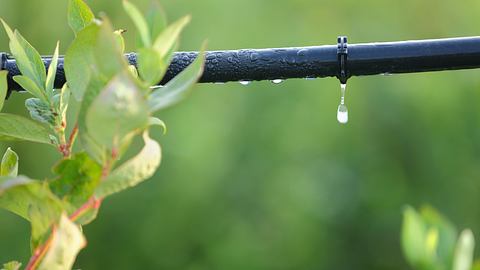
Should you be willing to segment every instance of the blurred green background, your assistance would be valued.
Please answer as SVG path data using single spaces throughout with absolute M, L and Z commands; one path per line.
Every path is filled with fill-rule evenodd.
M 353 78 L 349 83 L 347 98 L 351 122 L 344 126 L 337 123 L 336 118 L 340 89 L 337 79 L 305 80 L 290 80 L 278 85 L 260 81 L 245 87 L 237 83 L 221 85 L 200 85 L 187 101 L 158 115 L 168 124 L 169 133 L 162 137 L 159 130 L 154 136 L 162 142 L 164 153 L 163 165 L 153 179 L 130 191 L 113 197 L 105 202 L 97 221 L 84 229 L 90 243 L 79 257 L 77 267 L 85 270 L 108 269 L 240 269 L 406 269 L 399 242 L 402 207 L 408 203 L 417 206 L 428 202 L 450 217 L 460 228 L 469 227 L 480 237 L 480 108 L 480 77 L 477 70 L 451 72 Z M 348 35 L 351 43 L 479 35 L 480 1 L 416 0 L 395 1 L 353 0 L 324 1 L 320 0 L 162 0 L 170 19 L 192 13 L 193 21 L 183 35 L 181 50 L 196 50 L 207 37 L 210 49 L 256 48 L 334 44 L 338 34 Z M 66 0 L 0 0 L 0 16 L 17 28 L 45 55 L 53 52 L 56 40 L 60 39 L 64 53 L 73 36 L 66 23 Z M 29 250 L 29 228 L 27 223 L 14 215 L 0 211 L 0 262 L 16 259 L 27 262 Z M 20 173 L 41 179 L 51 175 L 50 168 L 59 155 L 48 147 L 25 143 L 10 144 L 21 156 Z M 96 13 L 106 12 L 118 28 L 127 28 L 131 51 L 135 34 L 134 28 L 123 12 L 119 0 L 88 0 Z M 22 105 L 26 94 L 14 94 L 5 106 L 8 112 L 26 113 Z M 0 33 L 0 51 L 8 51 L 6 34 Z M 133 1 L 146 9 L 148 0 Z

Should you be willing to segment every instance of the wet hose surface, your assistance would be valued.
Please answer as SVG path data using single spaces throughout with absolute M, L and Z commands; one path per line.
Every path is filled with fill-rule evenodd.
M 376 43 L 354 44 L 349 44 L 346 71 L 348 77 L 384 74 L 409 73 L 480 68 L 480 37 L 460 38 Z M 254 81 L 299 78 L 309 78 L 338 77 L 340 69 L 337 53 L 337 45 L 291 48 L 230 50 L 224 51 L 211 51 L 206 53 L 205 71 L 200 80 L 201 83 L 228 82 L 233 81 Z M 165 84 L 191 64 L 197 56 L 198 52 L 176 52 L 171 64 L 164 78 L 160 84 Z M 12 80 L 13 76 L 20 74 L 15 60 L 2 53 L 1 58 L 1 69 L 9 71 L 9 91 L 20 91 L 21 87 Z M 66 82 L 66 78 L 63 66 L 63 58 L 59 58 L 55 87 L 60 88 Z M 131 65 L 136 65 L 136 53 L 130 53 L 126 56 Z M 46 66 L 50 65 L 50 57 L 43 57 Z

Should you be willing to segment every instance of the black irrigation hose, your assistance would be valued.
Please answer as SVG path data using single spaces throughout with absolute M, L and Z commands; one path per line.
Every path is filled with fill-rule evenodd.
M 206 53 L 206 65 L 204 74 L 199 81 L 203 83 L 239 81 L 253 81 L 298 78 L 337 77 L 342 80 L 340 55 L 344 52 L 346 59 L 344 66 L 345 80 L 352 76 L 358 76 L 382 74 L 407 73 L 434 71 L 480 68 L 480 37 L 466 37 L 462 38 L 377 43 L 357 44 L 348 44 L 348 50 L 341 50 L 339 45 L 294 48 L 233 50 L 225 51 L 211 51 Z M 198 52 L 179 52 L 176 53 L 164 79 L 160 84 L 165 84 L 188 66 L 197 56 Z M 10 77 L 20 74 L 15 61 L 3 53 L 1 57 L 1 69 L 9 71 L 9 90 L 22 90 Z M 64 84 L 66 79 L 63 67 L 63 58 L 60 58 L 55 86 L 60 87 Z M 131 53 L 126 55 L 131 64 L 136 65 L 136 53 Z M 46 56 L 44 60 L 47 67 L 50 63 L 50 59 Z

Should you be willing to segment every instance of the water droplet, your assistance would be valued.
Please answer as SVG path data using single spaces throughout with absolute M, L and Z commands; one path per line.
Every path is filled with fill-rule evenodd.
M 218 85 L 222 85 L 226 83 L 224 82 L 215 82 L 214 84 Z
M 348 109 L 345 103 L 346 85 L 347 84 L 341 84 L 341 99 L 340 104 L 338 107 L 337 114 L 337 118 L 338 122 L 342 124 L 346 124 L 348 121 Z
M 150 89 L 154 90 L 157 89 L 162 88 L 165 86 L 161 85 L 154 85 L 156 86 L 151 86 Z
M 283 82 L 283 79 L 275 79 L 271 81 L 273 84 L 279 84 Z
M 302 49 L 298 51 L 297 54 L 299 57 L 303 57 L 306 56 L 306 55 L 308 51 L 307 49 Z
M 245 86 L 251 84 L 251 81 L 243 80 L 242 80 L 238 82 L 240 83 L 240 84 Z
M 250 58 L 252 62 L 254 62 L 258 60 L 259 58 L 259 54 L 254 52 L 250 54 Z

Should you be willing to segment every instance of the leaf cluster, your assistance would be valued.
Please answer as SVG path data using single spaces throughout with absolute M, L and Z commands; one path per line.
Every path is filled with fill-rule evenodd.
M 188 15 L 169 25 L 159 4 L 154 1 L 145 17 L 133 3 L 124 0 L 123 7 L 137 29 L 140 41 L 137 50 L 137 66 L 132 66 L 125 57 L 125 43 L 122 36 L 123 30 L 116 30 L 106 16 L 96 18 L 93 12 L 83 0 L 69 0 L 68 23 L 76 36 L 66 53 L 64 64 L 67 82 L 60 90 L 55 88 L 55 79 L 59 57 L 59 46 L 58 42 L 51 58 L 45 62 L 37 51 L 17 30 L 13 30 L 6 22 L 2 22 L 10 41 L 10 49 L 22 75 L 11 78 L 32 96 L 24 102 L 31 118 L 5 113 L 0 113 L 0 139 L 24 141 L 53 145 L 63 157 L 53 168 L 56 178 L 35 180 L 19 174 L 19 159 L 16 153 L 9 148 L 4 155 L 0 167 L 0 207 L 19 215 L 31 223 L 31 243 L 32 257 L 25 269 L 71 269 L 78 253 L 87 244 L 80 228 L 94 219 L 104 198 L 137 185 L 154 174 L 161 162 L 161 145 L 149 136 L 150 127 L 159 125 L 165 129 L 163 121 L 154 116 L 157 112 L 175 104 L 185 97 L 203 72 L 204 58 L 203 47 L 195 62 L 164 86 L 157 86 L 164 76 L 177 48 L 180 34 L 191 19 Z M 131 159 L 121 162 L 123 155 L 131 146 L 132 140 L 140 136 L 144 142 L 143 148 Z M 0 71 L 0 112 L 7 93 L 7 72 Z M 4 269 L 19 269 L 22 264 L 15 262 L 4 264 Z M 78 111 L 70 111 L 68 106 L 77 103 Z M 69 123 L 67 115 L 75 115 L 75 123 Z M 77 141 L 81 144 L 74 148 Z

